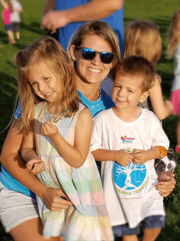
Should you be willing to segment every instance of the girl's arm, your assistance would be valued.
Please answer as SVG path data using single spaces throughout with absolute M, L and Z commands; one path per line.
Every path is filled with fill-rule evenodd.
M 61 135 L 58 130 L 56 126 L 54 125 L 49 121 L 43 124 L 42 125 L 41 133 L 44 135 L 49 137 L 52 141 L 56 147 L 58 151 L 65 161 L 71 166 L 75 168 L 78 168 L 83 165 L 84 161 L 85 161 L 89 151 L 90 147 L 90 143 L 92 130 L 93 122 L 91 113 L 87 107 L 80 112 L 75 129 L 74 146 L 73 146 L 66 141 Z
M 16 127 L 18 120 L 14 119 L 12 123 L 2 149 L 1 158 L 1 162 L 2 164 L 9 173 L 18 181 L 42 199 L 43 199 L 47 206 L 51 211 L 57 211 L 63 208 L 63 209 L 67 209 L 70 205 L 72 205 L 70 201 L 64 200 L 60 197 L 66 195 L 61 191 L 62 190 L 50 188 L 46 186 L 37 179 L 34 175 L 30 174 L 27 168 L 26 169 L 26 164 L 25 162 L 20 155 L 20 153 L 22 142 L 23 137 Z
M 7 8 L 7 5 L 4 0 L 0 0 L 1 2 L 2 7 L 5 9 Z
M 36 175 L 40 173 L 45 169 L 45 165 L 42 160 L 41 160 L 37 154 L 34 149 L 35 147 L 34 138 L 34 134 L 31 132 L 29 132 L 23 139 L 22 148 L 21 153 L 22 157 L 27 163 L 26 165 L 28 169 L 31 174 Z
M 170 115 L 172 110 L 173 110 L 173 106 L 171 102 L 169 101 L 164 101 L 163 98 L 162 90 L 161 85 L 159 79 L 160 77 L 158 76 L 155 81 L 155 82 L 154 86 L 150 90 L 150 99 L 152 106 L 153 110 L 155 114 L 160 120 L 164 119 Z

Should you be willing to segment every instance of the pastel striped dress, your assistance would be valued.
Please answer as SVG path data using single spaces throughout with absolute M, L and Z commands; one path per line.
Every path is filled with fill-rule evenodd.
M 63 210 L 56 212 L 52 212 L 48 209 L 43 201 L 38 196 L 37 199 L 40 216 L 44 224 L 43 233 L 43 237 L 59 236 L 63 236 L 65 241 L 81 240 L 92 241 L 113 240 L 113 237 L 108 215 L 103 194 L 100 176 L 93 156 L 89 152 L 87 159 L 81 167 L 76 169 L 67 164 L 60 155 L 52 142 L 48 137 L 41 135 L 40 131 L 42 123 L 46 122 L 52 116 L 47 112 L 46 103 L 42 103 L 37 105 L 35 111 L 34 128 L 36 152 L 45 164 L 46 168 L 43 172 L 37 175 L 38 179 L 48 187 L 61 189 L 65 192 L 73 204 L 74 205 L 67 210 Z M 79 104 L 79 109 L 77 113 L 70 118 L 63 118 L 56 123 L 52 123 L 57 126 L 59 131 L 66 141 L 73 145 L 74 145 L 74 139 L 75 129 L 78 117 L 79 114 L 85 105 Z

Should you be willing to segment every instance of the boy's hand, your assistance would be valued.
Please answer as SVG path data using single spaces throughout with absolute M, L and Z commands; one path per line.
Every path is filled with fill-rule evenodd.
M 134 160 L 132 161 L 136 164 L 142 164 L 146 162 L 147 160 L 148 162 L 148 158 L 146 154 L 146 151 L 142 150 L 135 149 L 133 153 L 132 154 Z
M 40 173 L 45 169 L 45 165 L 43 161 L 40 159 L 31 159 L 33 160 L 29 160 L 26 165 L 28 169 L 31 174 L 36 175 Z
M 131 162 L 133 161 L 133 157 L 131 153 L 127 153 L 126 151 L 120 150 L 121 151 L 117 151 L 115 156 L 115 160 L 113 161 L 115 161 L 119 164 L 123 166 L 128 166 L 130 163 Z
M 50 138 L 58 133 L 58 128 L 49 121 L 48 121 L 43 124 L 42 125 L 41 130 L 41 134 Z

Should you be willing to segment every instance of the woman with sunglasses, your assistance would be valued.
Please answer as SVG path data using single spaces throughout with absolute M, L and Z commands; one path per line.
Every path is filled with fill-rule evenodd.
M 76 73 L 76 83 L 80 99 L 86 105 L 87 105 L 91 112 L 93 117 L 99 112 L 105 109 L 112 107 L 114 104 L 111 99 L 100 87 L 102 81 L 109 75 L 110 75 L 114 67 L 120 59 L 120 55 L 119 42 L 117 37 L 114 32 L 107 23 L 98 21 L 90 21 L 81 26 L 75 33 L 72 37 L 68 45 L 68 54 L 73 62 Z
M 75 33 L 70 41 L 68 49 L 68 53 L 73 62 L 76 73 L 76 82 L 79 95 L 80 98 L 83 103 L 88 106 L 93 116 L 105 109 L 112 107 L 114 104 L 109 96 L 104 91 L 100 89 L 100 85 L 104 78 L 110 74 L 118 61 L 120 54 L 118 39 L 108 24 L 101 22 L 94 21 L 82 25 Z M 12 124 L 4 144 L 1 156 L 1 161 L 4 167 L 7 171 L 6 178 L 9 178 L 9 173 L 14 177 L 15 189 L 18 193 L 18 186 L 23 184 L 23 188 L 30 192 L 30 190 L 44 200 L 48 208 L 52 211 L 57 211 L 63 208 L 66 209 L 71 205 L 71 202 L 60 198 L 65 195 L 60 190 L 49 188 L 44 185 L 33 175 L 27 170 L 25 163 L 19 154 L 21 147 L 23 137 L 16 128 L 17 119 L 15 119 Z M 40 219 L 36 210 L 37 206 L 36 200 L 21 193 L 19 193 L 19 199 L 14 201 L 14 209 L 16 210 L 16 214 L 13 213 L 14 210 L 3 210 L 0 206 L 0 213 L 2 219 L 3 217 L 2 213 L 8 217 L 12 216 L 10 233 L 16 241 L 27 241 L 31 240 L 36 241 L 46 241 L 42 236 L 42 224 Z M 162 188 L 162 190 L 166 196 L 174 189 L 175 181 L 172 181 Z M 28 205 L 29 211 L 22 216 L 22 206 L 24 207 L 24 198 L 26 198 L 26 208 Z M 15 114 L 16 118 L 20 118 L 21 111 L 18 109 Z M 51 237 L 50 241 L 56 240 L 56 238 Z M 3 202 L 8 201 L 6 197 Z

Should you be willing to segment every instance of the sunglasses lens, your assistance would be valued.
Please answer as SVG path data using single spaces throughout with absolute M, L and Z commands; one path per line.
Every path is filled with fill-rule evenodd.
M 112 53 L 106 52 L 102 52 L 100 56 L 102 57 L 100 57 L 102 62 L 108 64 L 112 62 L 114 57 L 114 54 Z
M 86 48 L 82 48 L 82 57 L 86 60 L 90 60 L 94 59 L 96 55 L 96 51 L 95 51 L 91 49 Z

